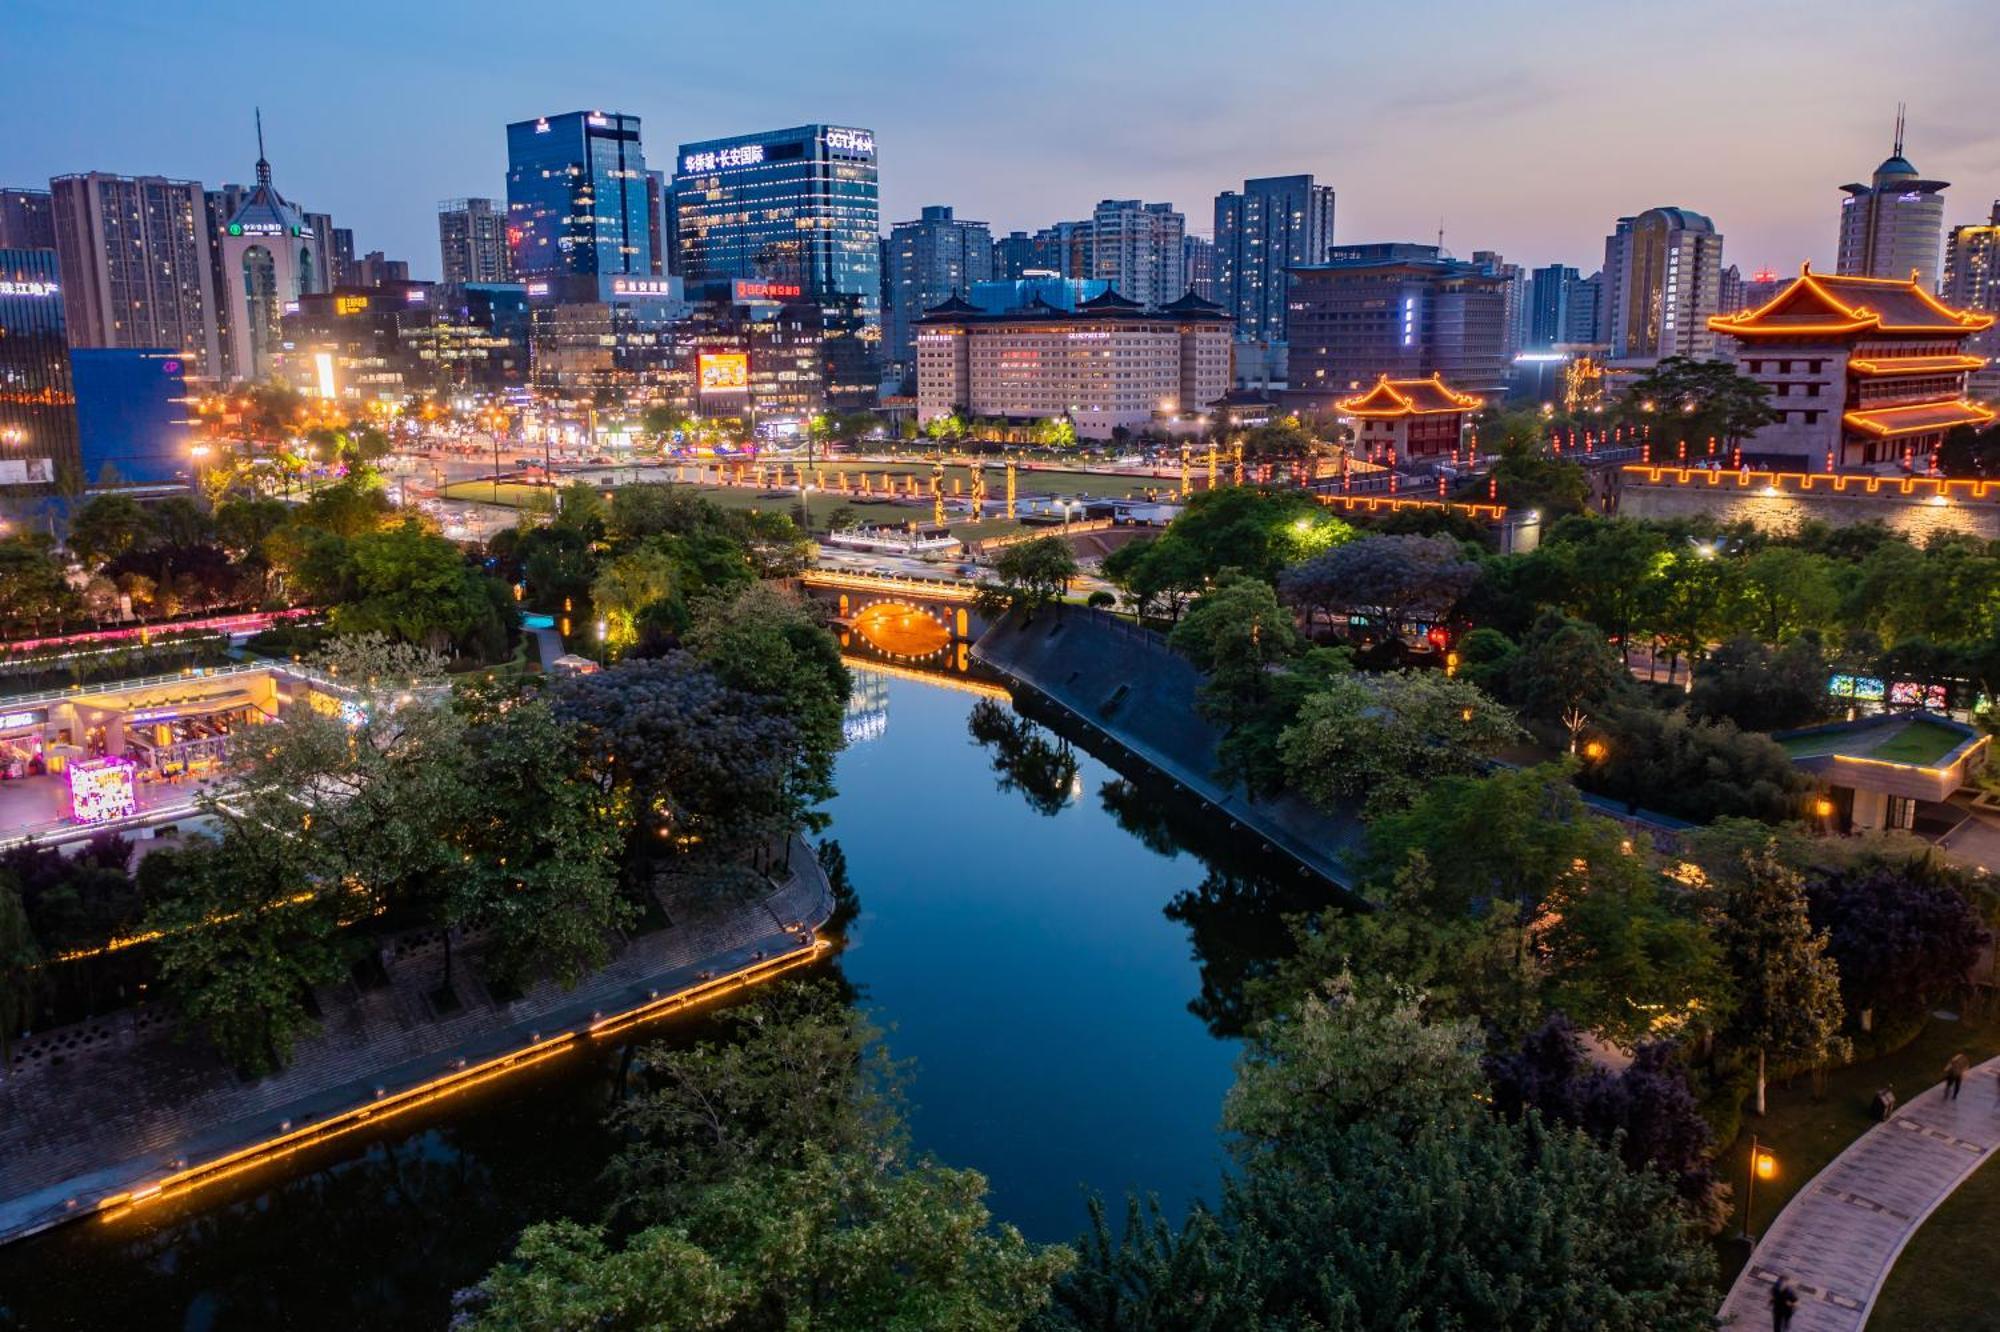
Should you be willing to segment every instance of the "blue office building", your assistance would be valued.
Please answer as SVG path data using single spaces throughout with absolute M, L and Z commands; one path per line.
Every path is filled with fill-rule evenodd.
M 170 349 L 78 348 L 69 353 L 76 391 L 76 418 L 84 480 L 91 486 L 169 484 L 186 479 L 190 472 L 191 436 L 183 356 Z
M 615 278 L 650 277 L 654 273 L 648 214 L 648 182 L 637 116 L 581 111 L 513 123 L 507 127 L 509 167 L 507 182 L 507 235 L 516 278 L 556 284 L 564 299 L 609 299 Z
M 736 277 L 799 286 L 803 300 L 847 312 L 870 330 L 879 330 L 881 319 L 878 177 L 874 134 L 869 130 L 817 124 L 680 145 L 672 187 L 673 231 L 677 246 L 675 270 L 689 285 Z

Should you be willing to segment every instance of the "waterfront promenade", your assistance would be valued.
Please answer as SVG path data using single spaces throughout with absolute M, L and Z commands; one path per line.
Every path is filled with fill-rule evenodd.
M 1896 1259 L 1927 1218 L 2000 1144 L 2000 1057 L 1969 1071 L 1959 1099 L 1946 1100 L 1940 1083 L 1903 1104 L 1889 1121 L 1872 1127 L 1796 1193 L 1764 1234 L 1721 1309 L 1722 1324 L 1745 1329 L 1769 1328 L 1769 1291 L 1781 1274 L 1800 1292 L 1792 1332 L 1860 1332 Z
M 97 1211 L 145 1203 L 162 1183 L 171 1195 L 230 1162 L 230 1169 L 447 1091 L 454 1079 L 487 1081 L 547 1050 L 625 1029 L 628 1020 L 679 1009 L 675 996 L 699 997 L 779 970 L 788 959 L 816 957 L 825 949 L 815 932 L 833 910 L 827 880 L 803 840 L 793 846 L 790 874 L 762 898 L 671 909 L 667 925 L 627 938 L 608 965 L 568 992 L 544 981 L 511 998 L 490 991 L 466 959 L 453 968 L 454 1008 L 441 1013 L 432 997 L 443 970 L 437 939 L 404 941 L 372 987 L 346 982 L 316 992 L 322 1029 L 298 1044 L 286 1069 L 251 1081 L 238 1077 L 199 1041 L 176 1040 L 171 1016 L 153 1004 L 31 1038 L 19 1044 L 0 1088 L 0 1243 Z
M 1009 612 L 971 647 L 971 656 L 1021 689 L 1043 698 L 1109 739 L 1237 824 L 1245 838 L 1258 838 L 1344 890 L 1353 887 L 1347 857 L 1359 846 L 1363 826 L 1355 813 L 1329 814 L 1294 794 L 1254 801 L 1240 785 L 1226 786 L 1213 776 L 1221 730 L 1200 716 L 1194 705 L 1203 679 L 1194 666 L 1156 634 L 1095 610 L 1068 607 L 1046 610 L 1029 622 L 1019 610 Z

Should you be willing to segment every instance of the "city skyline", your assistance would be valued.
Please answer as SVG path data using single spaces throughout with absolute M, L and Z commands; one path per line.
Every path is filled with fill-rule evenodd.
M 789 51 L 754 51 L 725 13 L 622 15 L 619 53 L 658 48 L 669 57 L 646 67 L 603 59 L 602 32 L 535 26 L 525 6 L 481 10 L 492 22 L 466 26 L 452 5 L 418 9 L 373 2 L 293 18 L 278 60 L 269 27 L 231 22 L 232 0 L 199 24 L 159 17 L 130 0 L 111 0 L 87 14 L 28 0 L 11 22 L 38 59 L 18 65 L 0 101 L 12 124 L 35 127 L 0 150 L 0 185 L 33 186 L 72 171 L 158 174 L 215 184 L 248 179 L 256 155 L 251 108 L 263 106 L 271 157 L 289 188 L 353 226 L 362 245 L 410 260 L 416 275 L 437 275 L 436 201 L 504 194 L 507 122 L 589 108 L 639 116 L 650 157 L 675 145 L 789 123 L 865 125 L 881 142 L 883 229 L 935 203 L 990 222 L 996 235 L 1084 215 L 1098 198 L 1169 200 L 1205 235 L 1214 195 L 1252 176 L 1310 173 L 1340 192 L 1339 241 L 1435 241 L 1461 255 L 1486 248 L 1533 267 L 1556 261 L 1593 272 L 1615 219 L 1667 204 L 1711 215 L 1741 268 L 1833 267 L 1841 183 L 1866 174 L 1889 151 L 1896 102 L 1911 103 L 1907 153 L 1926 176 L 1951 181 L 1946 225 L 1982 219 L 2000 190 L 2000 128 L 1979 104 L 1982 74 L 2000 51 L 2000 13 L 1952 0 L 1890 15 L 1858 4 L 1684 5 L 1671 30 L 1635 12 L 1496 14 L 1466 3 L 1433 3 L 1420 17 L 1276 2 L 1239 8 L 1227 29 L 1203 22 L 1201 42 L 1172 43 L 1173 23 L 1131 27 L 1122 3 L 1081 11 L 1025 0 L 1013 7 L 1035 73 L 1023 76 L 1019 48 L 986 40 L 975 16 L 897 6 L 860 25 L 800 4 L 776 4 L 759 32 L 787 34 Z M 1665 81 L 1656 97 L 1630 96 L 1634 76 L 1700 67 L 1701 85 Z M 1885 80 L 1875 69 L 1885 47 L 1923 51 L 1923 69 Z M 80 67 L 121 88 L 117 103 L 78 96 Z M 157 79 L 161 66 L 229 70 L 229 79 Z M 1386 70 L 1398 81 L 1393 97 L 1368 96 Z

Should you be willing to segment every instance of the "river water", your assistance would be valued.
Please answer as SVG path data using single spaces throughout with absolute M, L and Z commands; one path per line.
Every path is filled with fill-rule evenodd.
M 1151 1191 L 1175 1212 L 1214 1191 L 1222 1159 L 1216 1125 L 1236 1053 L 1232 1021 L 1241 980 L 1282 950 L 1282 914 L 1322 902 L 1326 891 L 1277 866 L 1244 862 L 1221 829 L 993 703 L 981 715 L 985 746 L 968 734 L 978 696 L 921 680 L 866 674 L 860 677 L 827 835 L 840 842 L 863 909 L 836 966 L 884 1028 L 895 1056 L 915 1061 L 909 1088 L 916 1147 L 988 1176 L 992 1212 L 1037 1240 L 1071 1240 L 1087 1225 L 1086 1197 Z M 442 1328 L 452 1293 L 503 1258 L 523 1224 L 563 1214 L 589 1219 L 604 1203 L 597 1178 L 612 1146 L 600 1123 L 614 1091 L 616 1055 L 588 1051 L 377 1129 L 377 1136 L 343 1139 L 185 1201 L 112 1224 L 86 1221 L 0 1251 L 0 1329 Z M 645 1039 L 691 1040 L 706 1025 L 697 1015 L 648 1029 Z

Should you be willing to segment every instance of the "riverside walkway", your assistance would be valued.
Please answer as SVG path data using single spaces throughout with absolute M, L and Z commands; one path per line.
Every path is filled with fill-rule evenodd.
M 200 1041 L 176 1041 L 171 1017 L 150 1004 L 20 1042 L 0 1087 L 0 1243 L 93 1213 L 110 1216 L 180 1193 L 544 1059 L 821 956 L 828 946 L 815 934 L 833 910 L 828 882 L 804 841 L 794 841 L 790 875 L 763 897 L 674 911 L 667 925 L 627 938 L 607 965 L 567 992 L 545 980 L 512 997 L 491 992 L 468 961 L 453 968 L 455 1007 L 440 1013 L 433 999 L 442 961 L 438 940 L 404 941 L 385 967 L 386 980 L 365 988 L 350 981 L 317 990 L 321 1030 L 297 1043 L 286 1069 L 254 1080 L 242 1080 Z
M 2000 1146 L 2000 1057 L 1969 1071 L 1959 1099 L 1946 1101 L 1942 1084 L 1924 1091 L 1899 1108 L 1890 1120 L 1869 1129 L 1795 1194 L 1764 1235 L 1726 1298 L 1721 1313 L 1723 1325 L 1756 1330 L 1770 1326 L 1769 1291 L 1781 1274 L 1800 1292 L 1792 1332 L 1858 1332 L 1866 1323 L 1894 1261 L 1931 1212 Z
M 1226 786 L 1213 777 L 1221 731 L 1195 711 L 1201 673 L 1158 635 L 1096 610 L 1069 607 L 1045 611 L 1030 622 L 1017 610 L 1009 612 L 970 648 L 972 657 L 1016 685 L 1054 704 L 1242 826 L 1246 838 L 1258 838 L 1342 889 L 1353 888 L 1346 858 L 1359 844 L 1363 827 L 1355 814 L 1329 814 L 1294 794 L 1254 801 L 1240 785 Z

